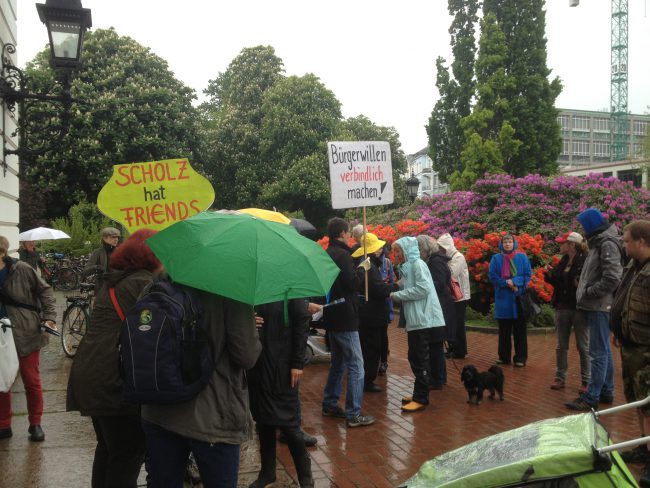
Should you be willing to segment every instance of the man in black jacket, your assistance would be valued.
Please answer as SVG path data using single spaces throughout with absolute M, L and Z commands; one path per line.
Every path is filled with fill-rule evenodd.
M 375 418 L 361 414 L 364 382 L 364 367 L 359 338 L 358 293 L 361 283 L 361 278 L 354 265 L 350 248 L 347 244 L 350 237 L 349 224 L 343 219 L 337 217 L 330 220 L 328 224 L 329 247 L 327 252 L 339 268 L 340 272 L 330 291 L 329 302 L 345 297 L 345 302 L 324 309 L 323 322 L 328 332 L 331 351 L 331 365 L 324 391 L 322 410 L 323 416 L 346 418 L 347 427 L 365 426 L 374 423 Z M 348 373 L 345 412 L 338 404 L 342 388 L 342 377 L 346 368 Z

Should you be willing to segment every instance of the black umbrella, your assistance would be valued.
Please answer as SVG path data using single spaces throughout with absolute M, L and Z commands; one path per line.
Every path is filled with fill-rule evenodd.
M 308 221 L 304 219 L 292 218 L 290 224 L 302 235 L 306 237 L 311 238 L 316 235 L 317 229 Z

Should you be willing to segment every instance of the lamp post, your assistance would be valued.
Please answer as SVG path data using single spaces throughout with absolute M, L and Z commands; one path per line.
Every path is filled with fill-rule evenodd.
M 68 132 L 71 115 L 71 107 L 74 100 L 70 94 L 70 78 L 72 70 L 80 68 L 84 34 L 87 29 L 92 26 L 91 11 L 82 7 L 81 0 L 46 0 L 46 4 L 36 4 L 40 19 L 47 27 L 51 53 L 50 63 L 60 76 L 60 90 L 58 94 L 34 93 L 29 92 L 26 75 L 12 63 L 11 57 L 16 51 L 15 45 L 8 43 L 2 46 L 2 65 L 0 75 L 0 96 L 4 105 L 14 116 L 18 105 L 18 118 L 16 131 L 11 136 L 19 135 L 19 146 L 15 149 L 7 148 L 5 139 L 3 146 L 5 156 L 14 154 L 21 158 L 28 156 L 34 157 L 43 154 L 57 145 Z M 36 148 L 27 148 L 29 131 L 28 118 L 29 109 L 37 102 L 43 101 L 61 104 L 60 123 L 54 125 L 55 137 L 46 136 L 47 142 Z M 3 156 L 2 164 L 6 172 L 6 163 Z
M 408 194 L 412 202 L 414 202 L 417 196 L 420 183 L 420 181 L 414 174 L 411 168 L 411 176 L 405 181 L 407 188 Z

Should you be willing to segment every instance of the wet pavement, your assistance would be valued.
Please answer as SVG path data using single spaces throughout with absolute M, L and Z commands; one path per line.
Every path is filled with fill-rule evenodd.
M 529 359 L 526 368 L 505 367 L 505 398 L 504 402 L 485 400 L 480 406 L 468 405 L 459 372 L 465 364 L 474 364 L 481 370 L 487 369 L 496 359 L 497 335 L 468 331 L 469 356 L 463 360 L 447 361 L 448 384 L 443 391 L 431 391 L 429 407 L 422 412 L 407 414 L 401 412 L 401 398 L 411 394 L 413 380 L 406 356 L 406 332 L 392 325 L 389 332 L 391 353 L 387 375 L 377 381 L 385 390 L 380 393 L 365 393 L 363 413 L 375 416 L 378 421 L 372 426 L 348 429 L 342 420 L 321 416 L 322 389 L 327 377 L 328 362 L 318 362 L 307 366 L 302 380 L 301 391 L 304 430 L 318 438 L 318 445 L 309 449 L 316 487 L 395 487 L 415 473 L 423 462 L 437 455 L 483 437 L 542 419 L 562 416 L 572 413 L 563 406 L 563 402 L 574 399 L 580 385 L 579 364 L 573 341 L 571 345 L 567 388 L 557 391 L 548 389 L 554 374 L 555 354 L 555 338 L 553 334 L 529 335 Z M 95 439 L 90 420 L 74 412 L 65 412 L 65 393 L 71 360 L 64 356 L 59 339 L 53 338 L 42 352 L 41 365 L 45 402 L 43 423 L 46 439 L 44 443 L 30 443 L 27 437 L 28 426 L 23 385 L 19 379 L 13 386 L 13 438 L 0 441 L 0 487 L 84 488 L 89 486 Z M 614 441 L 630 440 L 638 435 L 635 415 L 632 411 L 602 419 Z M 255 479 L 259 466 L 257 446 L 255 441 L 242 446 L 240 486 L 246 486 Z M 297 477 L 286 445 L 278 445 L 278 481 L 275 486 L 290 486 Z M 615 405 L 624 403 L 620 378 L 620 355 L 615 351 L 616 379 Z M 65 303 L 63 294 L 57 294 L 60 321 Z M 631 466 L 637 477 L 640 469 Z

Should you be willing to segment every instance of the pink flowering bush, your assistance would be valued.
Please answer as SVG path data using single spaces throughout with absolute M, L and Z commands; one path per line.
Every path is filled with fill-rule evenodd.
M 471 191 L 454 192 L 424 200 L 418 209 L 421 213 L 421 220 L 428 225 L 428 233 L 435 236 L 448 232 L 460 238 L 474 237 L 484 232 L 507 231 L 517 233 L 541 234 L 547 242 L 559 234 L 571 230 L 580 230 L 579 224 L 575 219 L 576 215 L 588 207 L 596 207 L 609 217 L 610 222 L 614 223 L 620 228 L 634 219 L 650 218 L 650 194 L 648 190 L 636 188 L 629 182 L 623 182 L 611 177 L 605 178 L 600 174 L 591 174 L 585 177 L 560 176 L 551 178 L 535 175 L 518 178 L 500 174 L 487 176 L 474 184 Z

